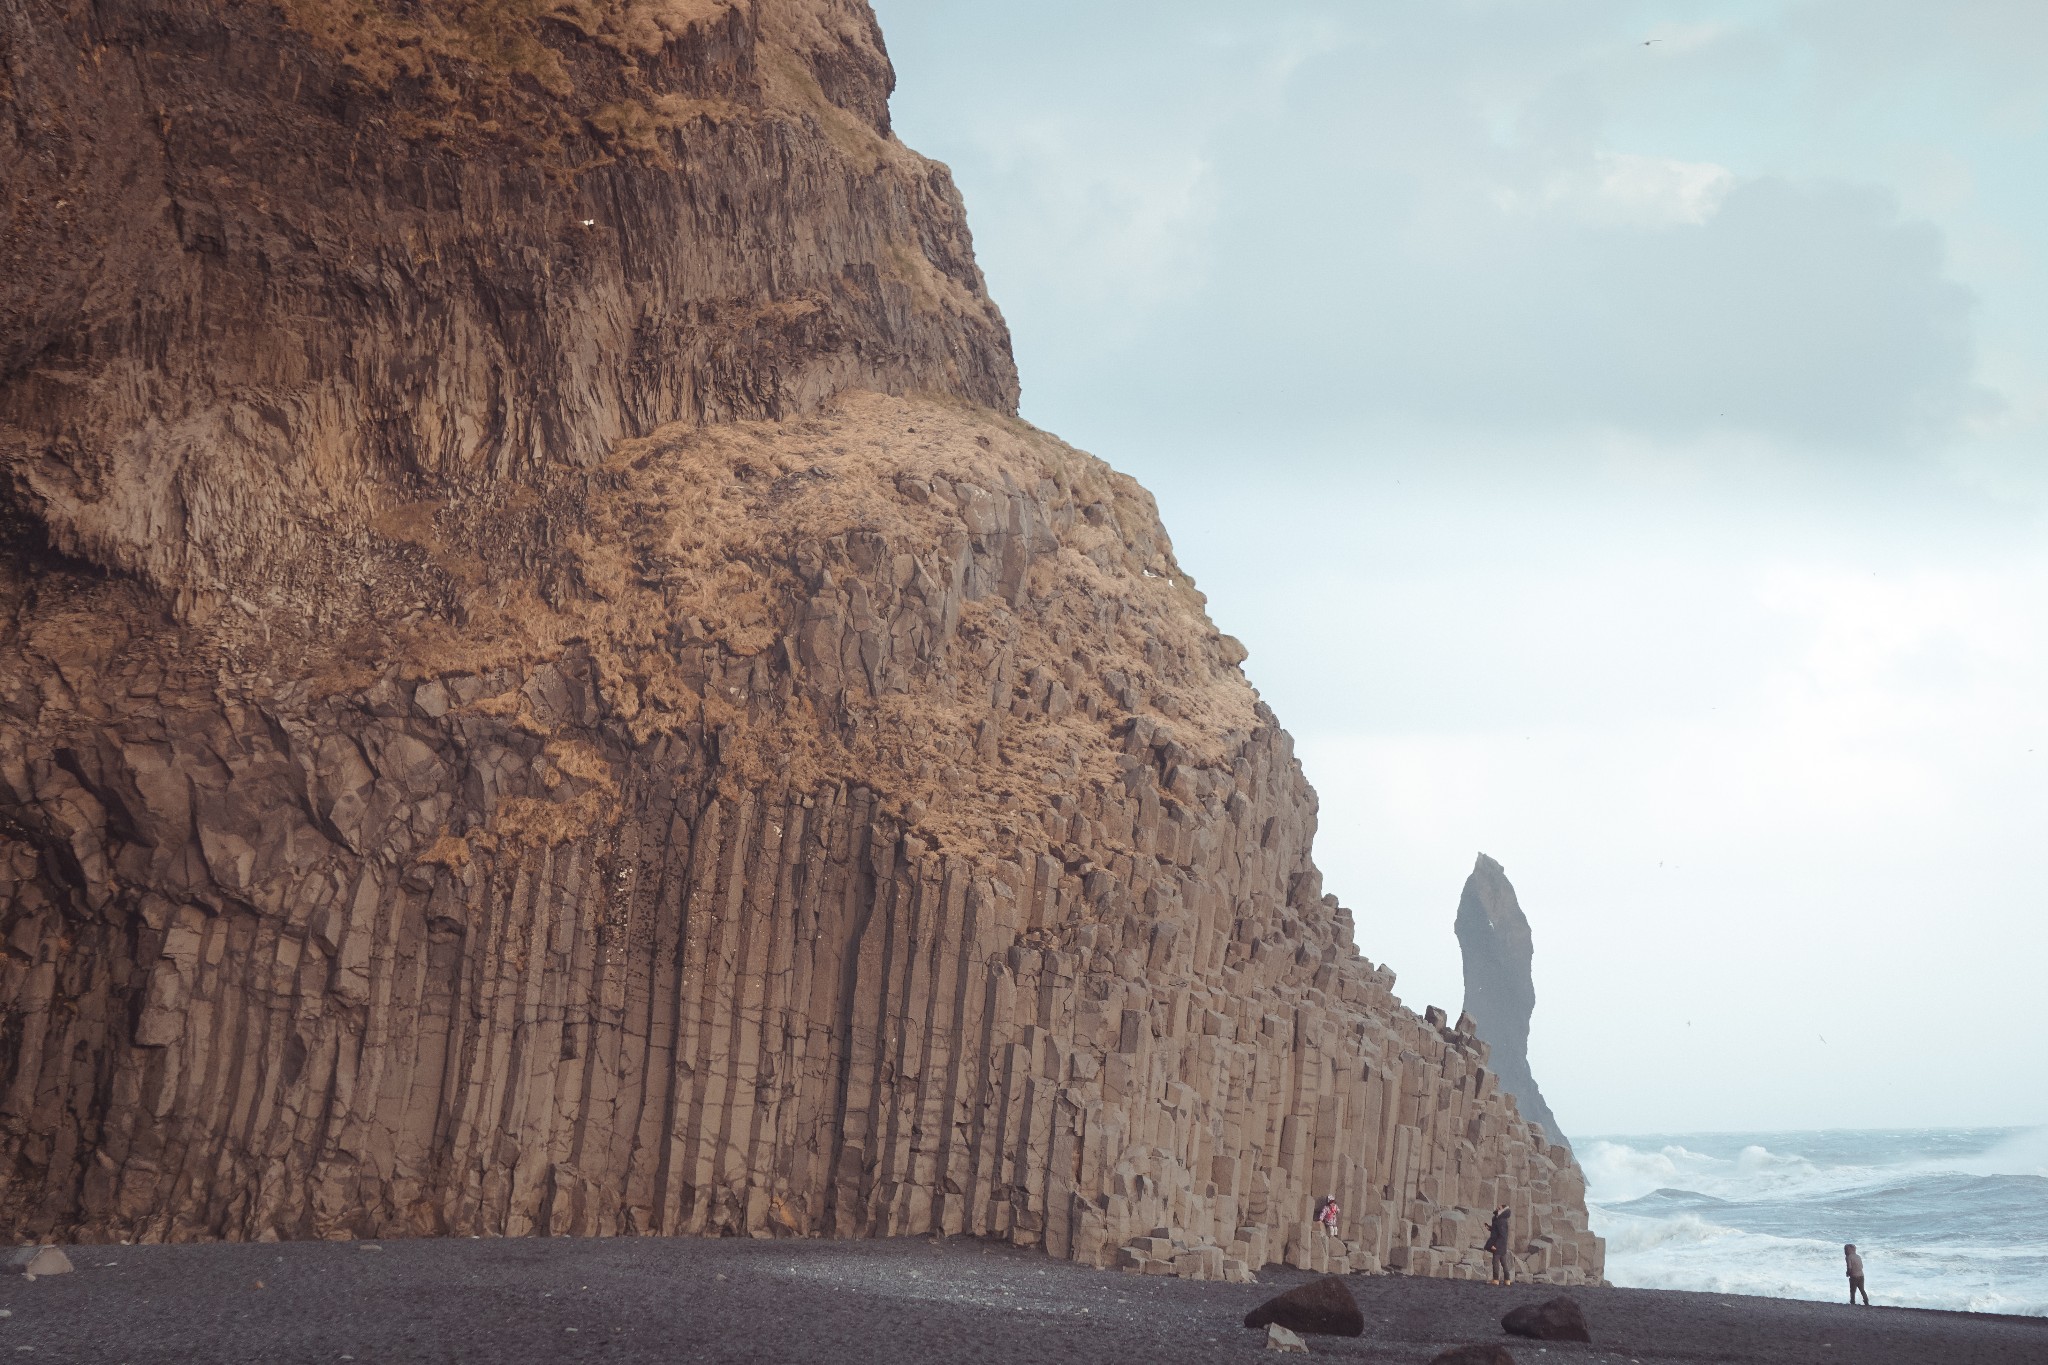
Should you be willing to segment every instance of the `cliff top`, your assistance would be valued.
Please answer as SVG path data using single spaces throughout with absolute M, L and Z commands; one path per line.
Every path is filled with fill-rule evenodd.
M 355 5 L 344 0 L 121 0 L 85 15 L 63 0 L 27 0 L 0 98 L 0 163 L 10 166 L 11 213 L 0 223 L 0 533 L 31 558 L 53 554 L 141 580 L 187 622 L 208 622 L 237 597 L 261 604 L 272 626 L 321 636 L 386 604 L 373 600 L 396 545 L 377 528 L 393 500 L 459 503 L 601 464 L 619 443 L 668 426 L 796 417 L 851 389 L 940 396 L 1014 413 L 1018 388 L 1006 330 L 976 267 L 961 205 L 945 169 L 902 147 L 888 131 L 889 64 L 865 4 L 810 0 Z

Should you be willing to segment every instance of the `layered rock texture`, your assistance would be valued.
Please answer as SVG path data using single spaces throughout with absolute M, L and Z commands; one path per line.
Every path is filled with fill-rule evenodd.
M 1516 1114 L 1476 1037 L 1401 1008 L 1311 864 L 1315 797 L 1134 483 L 1015 419 L 1016 376 L 946 174 L 891 137 L 888 64 L 866 7 L 837 0 L 595 0 L 545 7 L 24 1 L 10 10 L 0 143 L 14 197 L 0 244 L 0 940 L 0 1230 L 10 1237 L 144 1240 L 478 1234 L 996 1235 L 1094 1264 L 1207 1276 L 1268 1263 L 1477 1274 L 1484 1208 L 1507 1198 L 1544 1279 L 1599 1277 L 1578 1168 Z M 1336 1236 L 1308 1228 L 1314 1198 L 1343 1202 Z
M 1564 1139 L 1532 1073 L 1526 1052 L 1535 1002 L 1533 979 L 1533 939 L 1530 926 L 1501 864 L 1481 852 L 1463 888 L 1454 926 L 1462 952 L 1465 987 L 1464 1014 L 1478 1036 L 1488 1043 L 1501 1088 L 1516 1099 L 1519 1111 L 1562 1147 Z

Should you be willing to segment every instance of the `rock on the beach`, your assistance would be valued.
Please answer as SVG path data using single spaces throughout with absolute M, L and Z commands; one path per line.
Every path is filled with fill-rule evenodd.
M 1567 1296 L 1560 1296 L 1539 1304 L 1523 1305 L 1509 1311 L 1502 1319 L 1503 1329 L 1510 1334 L 1542 1340 L 1591 1342 L 1591 1338 L 1583 1312 L 1576 1301 Z
M 75 1269 L 65 1252 L 53 1247 L 24 1247 L 16 1250 L 9 1258 L 9 1268 L 15 1272 L 34 1278 L 68 1273 Z
M 1326 1276 L 1273 1297 L 1249 1312 L 1244 1319 L 1244 1326 L 1251 1328 L 1276 1324 L 1301 1333 L 1360 1337 L 1364 1330 L 1363 1316 L 1350 1290 L 1340 1277 Z
M 1440 1353 L 1432 1358 L 1428 1365 L 1515 1365 L 1514 1357 L 1505 1347 L 1490 1344 L 1471 1344 L 1455 1347 Z
M 1149 1236 L 1132 1240 L 1117 1250 L 1115 1265 L 1130 1273 L 1198 1280 L 1217 1280 L 1235 1283 L 1250 1283 L 1255 1281 L 1249 1264 L 1244 1258 L 1229 1255 L 1224 1248 L 1211 1243 L 1188 1245 L 1172 1229 L 1158 1228 Z
M 1271 1323 L 1267 1327 L 1266 1349 L 1270 1351 L 1307 1353 L 1308 1349 L 1302 1338 L 1293 1331 L 1277 1323 Z

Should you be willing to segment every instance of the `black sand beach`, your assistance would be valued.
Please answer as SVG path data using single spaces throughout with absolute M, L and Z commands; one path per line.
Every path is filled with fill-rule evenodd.
M 1007 1247 L 968 1241 L 829 1242 L 624 1238 L 418 1241 L 71 1248 L 75 1273 L 36 1281 L 0 1279 L 0 1356 L 13 1360 L 105 1365 L 433 1362 L 437 1365 L 523 1365 L 527 1362 L 892 1362 L 1178 1362 L 1263 1357 L 1263 1335 L 1237 1325 L 1246 1309 L 1309 1275 L 1270 1269 L 1257 1285 L 1197 1283 L 1095 1271 Z M 1364 1339 L 1310 1338 L 1311 1353 L 1334 1359 L 1422 1364 L 1447 1345 L 1502 1341 L 1520 1362 L 1575 1362 L 1908 1365 L 2037 1365 L 2048 1360 L 2048 1320 L 1630 1289 L 1576 1290 L 1597 1339 L 1591 1346 L 1518 1341 L 1499 1332 L 1500 1313 L 1550 1291 L 1428 1279 L 1352 1277 L 1369 1328 Z

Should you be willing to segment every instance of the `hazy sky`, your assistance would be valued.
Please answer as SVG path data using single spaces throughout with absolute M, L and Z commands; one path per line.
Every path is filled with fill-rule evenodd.
M 1458 1008 L 1462 990 L 1452 915 L 1475 851 L 1502 860 L 1534 925 L 1538 954 L 1533 1066 L 1567 1132 L 2048 1122 L 2048 220 L 2048 5 L 2035 0 L 1833 0 L 1772 4 L 1475 3 L 1456 0 L 876 1 L 900 79 L 894 110 L 904 139 L 954 167 L 990 286 L 1014 328 L 1027 417 L 1144 480 L 1221 627 L 1248 643 L 1247 672 L 1292 732 L 1323 805 L 1317 852 L 1330 888 L 1358 913 L 1361 950 L 1394 966 L 1405 1002 Z

